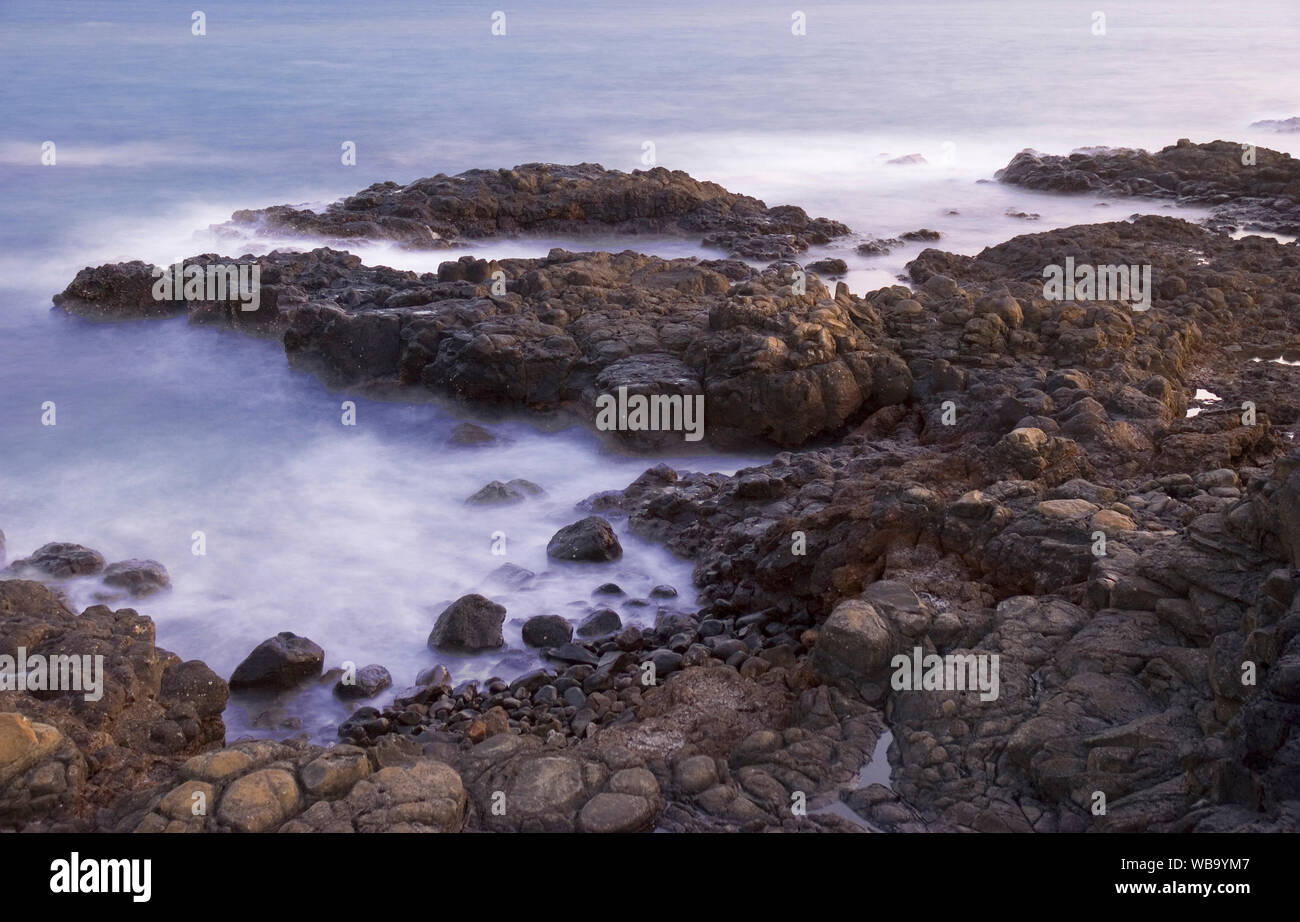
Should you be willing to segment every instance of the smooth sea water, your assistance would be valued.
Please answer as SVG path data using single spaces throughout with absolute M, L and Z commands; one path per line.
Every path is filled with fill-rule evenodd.
M 634 596 L 671 582 L 691 609 L 690 564 L 624 534 L 625 559 L 603 568 L 557 567 L 545 560 L 545 543 L 589 493 L 623 487 L 656 460 L 605 454 L 585 431 L 545 432 L 522 421 L 478 420 L 510 441 L 475 451 L 446 445 L 453 425 L 474 415 L 456 407 L 358 402 L 357 427 L 341 426 L 341 396 L 288 368 L 279 345 L 170 321 L 97 326 L 50 311 L 50 299 L 83 266 L 135 258 L 162 264 L 204 251 L 240 255 L 206 229 L 241 208 L 330 201 L 376 182 L 544 160 L 640 169 L 649 142 L 658 164 L 887 237 L 926 226 L 944 234 L 938 247 L 969 254 L 1018 234 L 1152 210 L 1196 216 L 1158 203 L 1040 195 L 984 182 L 1020 148 L 1059 152 L 1090 144 L 1160 147 L 1182 138 L 1240 140 L 1296 153 L 1298 136 L 1249 130 L 1252 120 L 1300 115 L 1293 35 L 1300 16 L 1295 2 L 1129 3 L 1108 12 L 1105 35 L 1093 35 L 1092 7 L 1066 2 L 764 3 L 531 3 L 505 8 L 506 35 L 491 34 L 493 4 L 400 2 L 206 3 L 207 35 L 191 35 L 191 10 L 170 3 L 121 1 L 0 4 L 0 520 L 11 560 L 55 539 L 89 545 L 113 560 L 145 556 L 166 564 L 175 588 L 135 606 L 156 621 L 159 644 L 227 675 L 257 642 L 283 629 L 310 636 L 325 648 L 327 665 L 384 663 L 400 688 L 433 662 L 447 663 L 456 681 L 525 670 L 517 621 L 540 612 L 581 616 L 596 585 L 612 579 Z M 434 655 L 424 640 L 443 605 L 473 590 L 506 604 L 508 651 L 469 659 Z M 637 248 L 667 256 L 708 255 L 692 242 L 630 239 L 570 241 L 549 238 L 491 242 L 474 249 L 480 257 L 541 256 L 552 246 Z M 873 260 L 844 243 L 813 254 L 845 257 L 855 293 L 891 283 L 921 244 Z M 520 477 L 544 486 L 547 497 L 471 516 L 463 500 L 490 480 Z M 289 707 L 321 739 L 350 710 L 322 689 Z M 458 255 L 357 247 L 367 261 L 424 271 Z M 505 561 L 541 573 L 534 590 L 515 591 L 490 583 L 488 574 Z M 236 701 L 226 715 L 231 735 L 286 732 L 252 723 L 261 705 Z M 733 471 L 762 457 L 666 458 L 679 468 Z M 90 604 L 99 586 L 90 581 L 66 587 L 77 605 Z M 507 534 L 507 555 L 491 555 L 492 533 Z M 342 142 L 356 143 L 357 165 L 341 164 Z M 885 161 L 917 152 L 927 163 L 902 167 Z M 56 165 L 41 165 L 42 142 L 56 143 Z M 45 402 L 57 406 L 57 426 L 40 425 Z M 240 252 L 263 252 L 279 241 L 248 240 Z M 648 624 L 654 609 L 627 609 L 625 618 Z M 791 34 L 794 11 L 806 13 L 806 35 Z M 194 532 L 204 532 L 207 554 L 191 554 Z

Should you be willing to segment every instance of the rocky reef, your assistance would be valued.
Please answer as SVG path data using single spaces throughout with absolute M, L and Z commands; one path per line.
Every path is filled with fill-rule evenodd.
M 411 387 L 481 405 L 533 412 L 563 412 L 594 427 L 597 397 L 626 387 L 629 394 L 703 395 L 708 417 L 705 435 L 715 448 L 762 443 L 793 447 L 906 396 L 911 383 L 904 365 L 872 341 L 881 324 L 871 307 L 839 284 L 834 292 L 790 262 L 759 270 L 737 260 L 661 259 L 628 251 L 577 253 L 555 250 L 543 259 L 461 260 L 443 263 L 436 275 L 364 266 L 355 255 L 321 247 L 306 253 L 276 252 L 260 258 L 261 291 L 259 309 L 245 312 L 237 301 L 177 301 L 173 312 L 187 312 L 191 321 L 280 337 L 292 366 L 315 374 L 332 387 L 363 387 L 375 392 Z M 142 317 L 156 313 L 151 266 L 130 263 L 83 270 L 55 301 L 62 310 L 88 317 Z M 613 434 L 632 448 L 655 448 L 681 434 L 625 431 Z M 186 262 L 199 268 L 224 262 L 211 253 Z M 497 293 L 493 273 L 502 273 Z
M 149 619 L 97 605 L 76 618 L 48 584 L 104 563 L 74 544 L 43 547 L 0 585 L 0 651 L 73 648 L 104 650 L 110 678 L 98 705 L 47 693 L 0 692 L 0 822 L 21 829 L 381 831 L 1286 831 L 1300 829 L 1300 420 L 1293 361 L 1300 355 L 1300 252 L 1295 245 L 1152 216 L 1020 236 L 970 257 L 927 248 L 908 267 L 908 282 L 857 296 L 784 259 L 760 269 L 745 262 L 554 251 L 544 259 L 456 260 L 427 275 L 369 266 L 333 248 L 262 256 L 259 310 L 229 300 L 156 303 L 145 263 L 86 268 L 55 301 L 61 309 L 102 320 L 172 314 L 282 340 L 290 362 L 333 387 L 362 387 L 402 399 L 420 389 L 485 407 L 570 414 L 592 426 L 600 393 L 705 395 L 709 445 L 771 445 L 772 461 L 728 475 L 652 466 L 626 489 L 590 496 L 552 542 L 552 558 L 592 568 L 593 583 L 629 532 L 694 561 L 698 604 L 685 607 L 671 586 L 655 590 L 653 627 L 624 626 L 613 610 L 531 619 L 522 634 L 549 665 L 525 674 L 457 684 L 444 667 L 425 670 L 382 707 L 363 702 L 392 679 L 373 664 L 333 748 L 296 740 L 223 740 L 224 680 L 153 647 Z M 388 236 L 416 245 L 594 223 L 619 232 L 683 232 L 769 238 L 785 213 L 679 174 L 536 166 L 374 187 L 322 215 L 279 208 L 238 216 L 323 236 Z M 1283 232 L 1295 216 L 1293 160 L 1261 149 L 1255 173 L 1240 167 L 1241 145 L 1181 143 L 1156 155 L 1127 151 L 1016 158 L 1000 178 L 1034 188 L 1180 198 Z M 1150 304 L 1047 298 L 1043 270 L 1065 262 L 1150 267 Z M 472 594 L 446 608 L 428 638 L 434 651 L 500 647 L 504 606 Z M 235 673 L 273 686 L 320 674 L 322 656 L 310 641 L 285 632 L 265 642 Z M 913 685 L 899 677 L 912 658 L 995 666 L 989 686 Z M 624 447 L 651 452 L 667 443 L 639 432 Z M 438 229 L 428 241 L 402 221 Z
M 1169 199 L 1185 205 L 1211 206 L 1212 225 L 1227 232 L 1237 228 L 1293 235 L 1300 234 L 1300 161 L 1271 149 L 1220 140 L 1199 144 L 1184 139 L 1153 154 L 1143 150 L 1098 148 L 1082 150 L 1066 155 L 1045 155 L 1029 150 L 1019 153 L 995 177 L 1001 181 L 1035 190 L 1070 193 L 1090 192 Z

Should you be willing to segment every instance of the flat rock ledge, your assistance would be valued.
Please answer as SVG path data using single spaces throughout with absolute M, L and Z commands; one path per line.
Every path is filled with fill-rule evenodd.
M 1300 234 L 1300 160 L 1270 149 L 1221 140 L 1199 144 L 1183 139 L 1155 153 L 1133 149 L 1089 148 L 1066 155 L 1047 155 L 1028 150 L 1020 152 L 996 176 L 1000 181 L 1042 191 L 1073 193 L 1088 192 L 1167 199 L 1190 206 L 1211 206 L 1210 226 L 1226 232 L 1237 228 L 1293 235 Z
M 728 191 L 719 185 L 660 167 L 626 173 L 591 164 L 564 165 L 533 163 L 500 170 L 472 170 L 453 176 L 441 174 L 402 185 L 392 182 L 377 183 L 319 212 L 284 205 L 237 212 L 224 228 L 232 232 L 250 229 L 347 240 L 393 240 L 414 250 L 459 247 L 487 238 L 545 234 L 573 236 L 616 235 L 686 236 L 739 257 L 763 260 L 787 258 L 850 233 L 844 224 L 823 218 L 810 218 L 800 207 L 787 205 L 770 208 L 758 199 Z

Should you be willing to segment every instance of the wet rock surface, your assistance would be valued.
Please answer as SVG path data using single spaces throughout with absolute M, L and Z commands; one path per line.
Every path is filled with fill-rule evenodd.
M 123 589 L 135 598 L 143 598 L 168 589 L 171 585 L 170 577 L 165 567 L 157 561 L 133 559 L 110 564 L 104 570 L 102 578 L 105 584 Z
M 869 295 L 915 378 L 911 402 L 879 411 L 835 447 L 778 454 L 771 464 L 727 476 L 651 468 L 625 492 L 592 496 L 587 506 L 694 559 L 707 623 L 730 614 L 788 640 L 821 680 L 881 710 L 893 732 L 894 802 L 864 791 L 849 798 L 889 828 L 954 828 L 986 831 L 1295 829 L 1297 789 L 1291 779 L 1288 653 L 1293 632 L 1296 456 L 1291 454 L 1293 369 L 1278 364 L 1250 391 L 1237 385 L 1226 408 L 1186 418 L 1187 396 L 1201 382 L 1231 380 L 1252 353 L 1280 354 L 1294 342 L 1296 303 L 1274 276 L 1294 278 L 1296 249 L 1257 238 L 1235 241 L 1176 220 L 1145 218 L 1019 238 L 970 258 L 926 250 L 910 267 L 915 289 L 886 289 Z M 1151 311 L 1135 314 L 1129 305 L 1043 301 L 1040 268 L 1069 252 L 1082 261 L 1152 263 L 1158 291 Z M 999 695 L 892 688 L 892 658 L 916 650 L 940 655 L 1000 657 Z M 1237 398 L 1253 400 L 1266 414 L 1245 415 Z M 1099 791 L 1109 803 L 1105 816 L 1091 812 Z M 949 399 L 958 412 L 945 426 L 941 408 Z
M 805 277 L 786 261 L 760 271 L 737 260 L 660 259 L 633 253 L 573 253 L 555 249 L 544 259 L 446 262 L 436 275 L 367 267 L 350 254 L 321 247 L 308 253 L 275 252 L 260 258 L 260 307 L 246 312 L 238 302 L 187 302 L 190 320 L 281 338 L 291 366 L 314 374 L 331 387 L 355 387 L 390 394 L 407 387 L 490 407 L 570 416 L 595 429 L 599 397 L 620 392 L 703 399 L 703 439 L 721 447 L 760 444 L 797 445 L 906 396 L 910 381 L 896 358 L 878 348 L 879 321 L 871 307 L 839 285 L 832 293 L 816 276 Z M 662 427 L 607 429 L 613 441 L 636 449 L 682 447 L 686 436 L 683 408 Z M 103 284 L 103 303 L 92 308 L 99 318 L 125 295 Z M 85 314 L 80 302 L 61 295 L 55 302 L 64 310 Z M 222 258 L 211 253 L 186 262 L 199 267 L 220 263 Z M 504 291 L 493 293 L 492 272 L 502 272 Z M 111 278 L 112 266 L 82 272 Z M 461 277 L 469 264 L 474 280 Z
M 97 574 L 105 569 L 105 562 L 101 553 L 77 544 L 56 542 L 44 545 L 36 550 L 31 556 L 13 561 L 8 568 L 9 573 L 22 574 L 26 571 L 39 576 L 64 578 Z
M 996 175 L 999 180 L 1037 190 L 1072 193 L 1089 192 L 1170 199 L 1182 204 L 1212 206 L 1213 224 L 1222 229 L 1240 228 L 1294 235 L 1300 233 L 1300 161 L 1285 153 L 1221 140 L 1199 144 L 1184 139 L 1153 154 L 1142 150 L 1101 148 L 1078 151 L 1065 156 L 1023 151 Z
M 559 530 L 547 545 L 547 556 L 558 560 L 588 562 L 605 562 L 622 557 L 622 549 L 615 532 L 609 522 L 598 516 L 590 516 Z
M 288 688 L 320 675 L 323 669 L 324 653 L 321 647 L 308 639 L 286 631 L 262 642 L 237 666 L 230 679 L 231 688 Z
M 130 648 L 136 685 L 104 707 L 0 692 L 0 805 L 9 826 L 131 830 L 442 831 L 1296 831 L 1300 822 L 1300 467 L 1295 368 L 1271 360 L 1297 356 L 1300 267 L 1298 248 L 1259 237 L 1237 239 L 1177 219 L 1149 217 L 1017 237 L 972 257 L 926 249 L 908 267 L 910 282 L 855 296 L 812 279 L 801 296 L 791 266 L 558 252 L 535 261 L 459 262 L 429 277 L 369 268 L 331 249 L 266 257 L 263 331 L 282 330 L 287 348 L 335 383 L 383 379 L 448 388 L 473 401 L 580 405 L 625 371 L 633 382 L 695 374 L 708 397 L 710 438 L 756 437 L 785 448 L 768 463 L 726 475 L 652 466 L 627 488 L 584 499 L 574 543 L 608 554 L 613 534 L 648 538 L 695 562 L 696 604 L 656 589 L 654 626 L 624 625 L 612 608 L 624 591 L 593 574 L 591 604 L 580 619 L 530 618 L 523 633 L 547 665 L 522 675 L 458 683 L 447 668 L 429 668 L 385 705 L 360 704 L 329 749 L 298 740 L 225 742 L 214 734 L 226 690 L 202 665 L 170 663 L 148 643 Z M 120 637 L 148 620 L 96 606 L 77 619 L 45 585 L 0 581 L 5 649 L 88 630 L 125 658 Z M 1043 268 L 1064 261 L 1152 267 L 1150 310 L 1117 301 L 1061 301 L 1044 298 Z M 1183 170 L 1186 197 L 1226 194 L 1253 210 L 1260 185 L 1208 192 L 1232 180 L 1215 145 L 1182 146 L 1155 164 Z M 470 596 L 442 632 L 500 643 L 504 609 Z M 971 664 L 970 685 L 902 681 L 903 662 Z M 1112 182 L 1142 157 L 1122 153 L 1079 168 Z M 508 294 L 491 295 L 487 280 L 504 266 Z M 1198 389 L 1219 396 L 1189 416 Z M 503 567 L 501 582 L 534 578 Z M 88 728 L 106 721 L 113 743 Z M 191 319 L 220 316 L 200 304 Z
M 318 213 L 286 206 L 237 212 L 228 228 L 259 224 L 270 230 L 343 239 L 390 239 L 415 249 L 446 248 L 489 237 L 541 234 L 591 235 L 608 234 L 687 236 L 740 256 L 758 259 L 785 258 L 849 232 L 843 224 L 823 218 L 812 219 L 798 206 L 767 207 L 763 202 L 664 168 L 624 173 L 592 164 L 564 165 L 533 163 L 500 170 L 471 170 L 455 176 L 440 174 L 401 186 L 391 182 L 376 184 Z M 471 267 L 468 281 L 484 282 Z
M 435 650 L 473 651 L 499 648 L 504 644 L 501 628 L 506 612 L 506 608 L 478 594 L 470 594 L 460 598 L 440 614 L 428 638 L 428 645 Z
M 153 622 L 131 610 L 93 606 L 76 615 L 57 592 L 38 582 L 0 579 L 0 671 L 5 672 L 0 701 L 0 823 L 6 827 L 72 828 L 181 758 L 224 742 L 222 715 L 228 696 L 227 684 L 199 661 L 186 661 L 154 646 Z M 38 685 L 33 663 L 38 657 L 51 666 L 51 673 Z M 28 666 L 25 689 L 16 684 L 17 660 L 24 655 Z

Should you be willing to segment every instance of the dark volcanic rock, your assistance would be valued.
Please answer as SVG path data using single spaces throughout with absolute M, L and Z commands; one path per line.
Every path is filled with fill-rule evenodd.
M 80 684 L 58 690 L 0 690 L 0 829 L 76 831 L 100 810 L 129 801 L 131 796 L 178 760 L 223 743 L 225 730 L 220 716 L 228 697 L 227 684 L 200 661 L 186 661 L 154 646 L 153 623 L 130 609 L 113 610 L 96 605 L 76 616 L 54 592 L 37 582 L 0 579 L 0 656 L 14 657 L 21 646 L 29 657 L 104 656 L 97 688 Z
M 193 704 L 199 718 L 220 718 L 230 695 L 227 683 L 202 661 L 192 660 L 170 665 L 163 675 L 160 690 L 163 699 L 188 701 Z
M 170 588 L 171 584 L 169 574 L 163 565 L 157 561 L 132 559 L 111 564 L 105 568 L 102 578 L 107 585 L 123 588 L 136 598 L 142 598 Z
M 238 231 L 241 225 L 260 224 L 271 230 L 345 239 L 391 239 L 420 250 L 463 245 L 472 239 L 523 234 L 584 234 L 607 233 L 688 235 L 739 253 L 776 253 L 772 258 L 785 257 L 849 232 L 844 225 L 823 218 L 811 219 L 802 209 L 792 206 L 769 208 L 757 199 L 732 193 L 713 183 L 697 181 L 683 172 L 658 168 L 622 173 L 593 164 L 563 165 L 533 163 L 502 170 L 473 170 L 454 176 L 438 175 L 401 186 L 394 182 L 378 183 L 318 213 L 285 206 L 236 213 L 229 227 Z
M 53 578 L 68 578 L 78 576 L 92 575 L 103 570 L 105 563 L 103 556 L 94 550 L 73 543 L 50 543 L 38 548 L 30 557 L 16 560 L 10 566 L 10 571 L 16 573 L 31 571 Z
M 598 516 L 590 516 L 559 530 L 548 543 L 547 554 L 552 558 L 569 561 L 602 562 L 618 559 L 622 556 L 622 548 L 612 527 L 608 521 Z
M 805 267 L 810 271 L 826 275 L 842 275 L 846 273 L 848 269 L 847 265 L 844 260 L 837 258 L 827 258 L 809 264 Z
M 371 664 L 356 670 L 354 681 L 345 681 L 346 676 L 335 684 L 333 693 L 342 698 L 347 699 L 370 698 L 392 685 L 392 678 L 387 669 L 381 665 Z
M 617 613 L 607 608 L 602 608 L 588 615 L 578 626 L 576 632 L 578 636 L 586 638 L 606 637 L 616 633 L 623 627 L 621 619 Z
M 188 308 L 184 300 L 159 300 L 152 297 L 156 279 L 153 266 L 140 261 L 83 268 L 63 292 L 54 297 L 54 304 L 67 312 L 90 320 L 111 321 L 172 316 L 186 313 Z
M 809 278 L 803 295 L 793 266 L 554 252 L 544 260 L 457 260 L 423 276 L 370 267 L 330 250 L 268 256 L 265 275 L 293 361 L 334 383 L 405 384 L 514 407 L 591 409 L 593 397 L 611 383 L 653 391 L 698 384 L 708 398 L 710 437 L 756 437 L 792 448 L 731 476 L 652 467 L 624 490 L 596 494 L 580 505 L 590 517 L 555 536 L 562 557 L 609 558 L 617 540 L 604 516 L 694 562 L 699 610 L 658 609 L 653 628 L 631 626 L 575 644 L 563 619 L 525 622 L 525 638 L 548 641 L 541 670 L 523 650 L 502 657 L 501 677 L 457 684 L 435 669 L 385 707 L 361 707 L 339 727 L 340 752 L 259 740 L 196 756 L 175 779 L 163 762 L 148 766 L 161 788 L 120 798 L 94 822 L 112 829 L 456 830 L 843 830 L 848 823 L 815 807 L 837 799 L 888 831 L 1298 831 L 1300 817 L 1300 457 L 1289 442 L 1300 419 L 1293 361 L 1300 357 L 1300 260 L 1295 247 L 1255 236 L 1237 240 L 1179 220 L 1150 217 L 1020 236 L 970 257 L 926 248 L 908 267 L 910 281 L 857 297 Z M 2 637 L 31 644 L 75 623 L 124 638 L 145 620 L 93 608 L 77 620 L 44 587 L 0 585 Z M 1119 301 L 1059 301 L 1044 296 L 1043 270 L 1070 257 L 1080 264 L 1150 266 L 1150 310 Z M 194 728 L 217 703 L 197 670 L 162 687 L 196 690 L 193 699 L 123 725 L 152 753 L 211 743 Z M 47 730 L 11 722 L 21 770 L 13 812 L 32 817 L 42 771 L 59 772 L 80 792 L 78 756 Z M 994 685 L 910 688 L 895 682 L 894 656 L 919 651 L 978 669 L 997 663 Z M 504 609 L 470 596 L 453 632 L 499 645 Z M 861 768 L 876 753 L 887 715 L 890 785 L 860 785 Z M 1225 152 L 1195 148 L 1158 163 L 1206 177 Z M 216 816 L 196 824 L 179 810 L 193 783 L 210 785 Z M 1255 208 L 1272 181 L 1263 170 L 1218 204 Z M 1071 164 L 1123 181 L 1126 157 L 1091 152 Z M 791 241 L 765 234 L 734 240 L 737 250 L 780 250 Z M 61 709 L 29 695 L 30 719 L 54 727 Z M 149 700 L 148 666 L 135 687 L 121 687 L 117 702 Z M 354 208 L 368 226 L 401 189 Z M 503 569 L 493 581 L 529 583 L 531 574 Z M 800 791 L 813 809 L 799 817 L 789 807 Z M 1285 183 L 1267 208 L 1287 207 Z
M 909 267 L 915 286 L 882 289 L 866 297 L 912 375 L 911 403 L 883 407 L 834 447 L 781 453 L 768 464 L 726 476 L 651 469 L 620 494 L 597 494 L 585 506 L 627 515 L 629 530 L 694 559 L 702 605 L 698 648 L 679 637 L 688 665 L 702 648 L 752 676 L 791 655 L 849 698 L 885 705 L 895 736 L 895 788 L 904 803 L 880 808 L 889 828 L 1164 831 L 1297 828 L 1288 804 L 1295 794 L 1293 629 L 1283 626 L 1297 602 L 1295 502 L 1300 480 L 1278 423 L 1295 428 L 1295 368 L 1258 358 L 1293 355 L 1300 266 L 1294 247 L 1257 237 L 1235 240 L 1174 219 L 1148 217 L 1019 237 L 969 258 L 926 249 Z M 1151 265 L 1155 291 L 1148 312 L 1120 302 L 1058 302 L 1043 298 L 1042 269 L 1070 255 L 1081 263 Z M 893 689 L 891 657 L 917 649 L 958 657 L 999 656 L 998 695 Z M 1185 416 L 1195 387 L 1211 387 L 1226 406 Z M 1251 686 L 1241 682 L 1246 661 L 1269 673 Z M 1096 790 L 1111 804 L 1104 819 L 1087 810 Z M 958 410 L 950 426 L 939 415 L 946 400 Z
M 428 639 L 428 645 L 434 649 L 471 652 L 479 650 L 500 648 L 504 643 L 501 629 L 506 612 L 505 607 L 495 603 L 478 594 L 470 594 L 460 598 L 441 613 Z
M 522 638 L 525 644 L 535 648 L 557 647 L 570 641 L 573 635 L 573 626 L 559 615 L 540 615 L 529 618 L 522 627 Z
M 231 688 L 289 688 L 321 674 L 324 660 L 323 649 L 307 638 L 288 632 L 282 632 L 258 645 L 232 674 L 229 683 Z
M 885 255 L 894 249 L 903 245 L 903 241 L 899 238 L 886 238 L 882 239 L 874 238 L 858 244 L 855 249 L 859 254 L 868 256 Z
M 260 307 L 248 313 L 226 303 L 190 302 L 190 322 L 232 326 L 255 335 L 280 335 L 292 367 L 315 374 L 331 387 L 420 388 L 487 406 L 576 414 L 586 426 L 596 426 L 596 399 L 625 385 L 633 395 L 704 398 L 705 440 L 722 447 L 757 443 L 800 444 L 817 435 L 836 432 L 852 420 L 900 397 L 888 387 L 894 361 L 880 343 L 879 317 L 841 285 L 832 292 L 817 278 L 806 278 L 788 261 L 759 271 L 737 260 L 658 259 L 630 252 L 577 254 L 555 249 L 544 259 L 507 259 L 491 264 L 501 278 L 466 272 L 464 262 L 444 263 L 437 275 L 364 267 L 356 256 L 321 247 L 308 253 L 274 252 L 260 258 Z M 637 432 L 621 426 L 611 435 L 638 450 L 681 444 L 682 432 Z M 133 294 L 106 283 L 94 291 L 102 312 L 124 311 Z M 192 261 L 200 266 L 220 259 L 208 254 Z
M 1064 192 L 1090 192 L 1172 199 L 1186 205 L 1212 205 L 1217 226 L 1239 225 L 1247 229 L 1290 234 L 1300 233 L 1300 161 L 1285 153 L 1219 140 L 1198 145 L 1184 139 L 1154 154 L 1142 150 L 1097 148 L 1077 151 L 1067 156 L 1048 156 L 1025 150 L 995 175 L 1001 181 L 1038 190 Z

